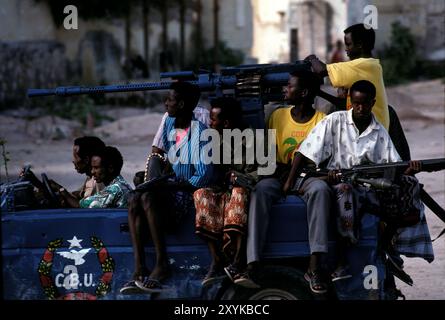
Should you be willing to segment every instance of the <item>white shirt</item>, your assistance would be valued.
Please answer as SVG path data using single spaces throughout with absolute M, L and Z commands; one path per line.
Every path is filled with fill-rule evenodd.
M 203 123 L 208 127 L 209 127 L 210 123 L 210 114 L 209 110 L 203 107 L 198 105 L 193 111 L 195 119 Z M 154 146 L 162 150 L 164 150 L 164 146 L 162 140 L 162 134 L 165 123 L 165 121 L 168 115 L 167 111 L 162 118 L 162 119 L 152 143 L 152 146 Z
M 394 146 L 386 130 L 380 123 L 376 121 L 373 115 L 370 125 L 360 134 L 352 118 L 352 110 L 335 112 L 322 119 L 303 142 L 300 147 L 299 152 L 316 163 L 317 167 L 329 158 L 326 169 L 348 169 L 356 165 L 375 163 L 384 163 L 402 161 Z

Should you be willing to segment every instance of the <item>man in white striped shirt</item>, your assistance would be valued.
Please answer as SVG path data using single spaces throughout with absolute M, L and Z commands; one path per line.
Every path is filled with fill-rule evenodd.
M 199 161 L 171 161 L 170 157 L 164 156 L 171 150 L 176 150 L 179 154 L 185 147 L 190 157 L 199 155 L 206 142 L 200 141 L 200 134 L 207 127 L 194 118 L 193 111 L 199 99 L 200 93 L 197 87 L 186 82 L 174 82 L 165 102 L 168 115 L 163 126 L 161 138 L 163 150 L 159 150 L 158 157 L 166 164 L 171 164 L 175 177 L 156 184 L 156 187 L 139 194 L 134 192 L 129 202 L 129 226 L 133 244 L 135 263 L 135 271 L 132 279 L 121 288 L 121 293 L 133 292 L 138 288 L 146 293 L 160 292 L 164 289 L 161 282 L 170 276 L 170 272 L 164 236 L 164 232 L 175 227 L 178 223 L 182 215 L 186 214 L 194 207 L 192 193 L 195 189 L 208 186 L 212 178 L 213 166 Z M 145 255 L 141 233 L 141 224 L 144 216 L 148 222 L 149 230 L 156 250 L 156 264 L 152 272 L 148 271 L 145 261 Z

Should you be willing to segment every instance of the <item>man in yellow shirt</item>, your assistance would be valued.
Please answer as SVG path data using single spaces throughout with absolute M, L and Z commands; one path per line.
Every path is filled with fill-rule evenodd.
M 295 152 L 311 130 L 325 115 L 324 113 L 311 109 L 306 117 L 303 116 L 304 111 L 295 107 L 287 107 L 279 108 L 273 112 L 269 120 L 268 125 L 269 129 L 276 129 L 277 158 L 277 162 L 284 165 L 291 163 Z M 289 81 L 292 82 L 298 78 L 294 77 Z M 302 121 L 309 120 L 305 122 L 298 122 L 301 118 L 303 117 Z
M 328 64 L 327 65 L 322 62 L 313 54 L 304 59 L 310 62 L 314 71 L 323 77 L 328 76 L 333 86 L 339 88 L 344 88 L 349 89 L 355 81 L 364 80 L 368 80 L 376 87 L 376 102 L 373 109 L 373 113 L 378 121 L 388 130 L 389 126 L 389 115 L 387 97 L 384 84 L 381 64 L 379 60 L 372 57 L 372 51 L 374 47 L 375 39 L 375 31 L 371 28 L 367 29 L 363 24 L 357 24 L 351 26 L 344 30 L 345 36 L 344 35 L 345 49 L 350 61 Z M 351 109 L 350 95 L 348 94 L 346 105 L 347 110 Z
M 276 129 L 277 165 L 274 175 L 260 180 L 251 194 L 248 218 L 247 259 L 249 272 L 239 275 L 234 282 L 239 285 L 252 288 L 257 286 L 250 277 L 250 272 L 259 261 L 265 243 L 269 222 L 269 216 L 273 203 L 283 197 L 282 187 L 289 173 L 293 156 L 301 143 L 307 136 L 312 129 L 326 115 L 313 109 L 314 98 L 319 90 L 320 84 L 319 78 L 313 72 L 302 70 L 298 70 L 290 73 L 288 84 L 284 89 L 285 99 L 290 106 L 277 109 L 272 114 L 269 121 L 269 129 Z M 324 219 L 323 214 L 313 214 L 314 225 L 318 224 L 315 220 L 320 218 Z M 321 212 L 329 214 L 329 209 Z

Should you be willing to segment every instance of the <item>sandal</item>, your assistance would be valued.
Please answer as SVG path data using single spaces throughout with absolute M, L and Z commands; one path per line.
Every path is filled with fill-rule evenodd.
M 348 267 L 338 267 L 331 275 L 331 281 L 336 281 L 345 279 L 353 277 L 352 276 Z
M 143 281 L 136 280 L 135 283 L 138 288 L 146 292 L 151 293 L 158 293 L 170 290 L 172 289 L 163 285 L 162 284 L 158 279 L 148 278 L 150 277 L 144 277 Z
M 232 282 L 234 282 L 235 277 L 240 273 L 237 267 L 236 267 L 232 264 L 230 264 L 230 265 L 224 268 L 224 270 L 227 275 Z
M 221 269 L 217 267 L 211 266 L 208 272 L 202 281 L 202 285 L 205 286 L 222 279 L 226 277 L 226 275 Z
M 126 282 L 119 291 L 122 294 L 139 294 L 144 292 L 136 285 L 136 281 L 135 280 L 131 280 L 127 282 Z
M 253 289 L 257 289 L 261 287 L 251 279 L 249 274 L 246 270 L 246 272 L 236 274 L 233 281 L 234 283 L 243 287 Z
M 323 281 L 321 273 L 317 270 L 313 271 L 315 272 L 309 272 L 311 271 L 306 272 L 304 276 L 305 280 L 309 283 L 311 291 L 318 294 L 322 294 L 327 292 L 327 286 L 325 282 Z

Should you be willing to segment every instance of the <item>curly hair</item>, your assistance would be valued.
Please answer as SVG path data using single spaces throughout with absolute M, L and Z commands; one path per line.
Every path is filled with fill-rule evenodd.
M 170 89 L 174 90 L 177 96 L 177 100 L 184 100 L 185 108 L 191 113 L 196 106 L 200 98 L 200 90 L 198 86 L 184 81 L 177 81 L 170 84 Z
M 92 157 L 94 152 L 95 153 L 99 151 L 97 150 L 101 150 L 105 148 L 105 143 L 99 138 L 95 136 L 82 136 L 84 137 L 79 137 L 74 140 L 74 145 L 79 147 L 78 152 L 79 157 L 83 159 L 87 157 Z
M 349 90 L 349 91 L 351 95 L 353 91 L 365 93 L 367 94 L 369 99 L 374 99 L 376 95 L 376 89 L 374 85 L 369 81 L 365 80 L 359 80 L 353 84 Z
M 245 126 L 243 122 L 243 112 L 240 104 L 235 98 L 231 97 L 218 97 L 210 101 L 211 107 L 216 108 L 222 109 L 218 116 L 221 121 L 228 120 L 233 128 L 244 129 Z
M 350 33 L 353 43 L 356 44 L 361 43 L 364 50 L 369 52 L 373 50 L 374 49 L 375 41 L 375 33 L 374 29 L 370 28 L 366 28 L 364 24 L 360 23 L 361 24 L 357 24 L 350 26 L 346 29 L 344 31 L 345 34 Z
M 107 146 L 101 150 L 97 150 L 96 152 L 93 152 L 93 156 L 97 156 L 101 158 L 101 165 L 102 167 L 106 167 L 111 166 L 113 170 L 112 173 L 114 177 L 118 176 L 120 173 L 123 166 L 123 159 L 122 155 L 118 149 L 114 147 L 110 146 Z

